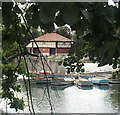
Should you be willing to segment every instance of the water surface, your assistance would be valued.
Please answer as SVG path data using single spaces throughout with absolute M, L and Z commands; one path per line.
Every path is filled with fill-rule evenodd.
M 53 88 L 55 87 L 50 88 L 50 94 L 52 103 L 54 108 L 54 112 L 61 113 L 118 113 L 118 88 L 120 88 L 120 85 L 101 86 L 95 85 L 94 84 L 93 88 L 89 88 L 85 87 L 79 88 L 77 86 L 73 85 L 74 86 L 63 87 L 59 87 Z M 51 109 L 48 101 L 45 95 L 44 94 L 45 88 L 43 85 L 33 84 L 32 87 L 33 102 L 34 104 L 35 110 L 38 114 L 40 112 L 45 113 L 43 112 L 47 113 L 51 112 Z M 23 86 L 22 95 L 26 100 L 27 102 L 26 96 L 25 89 Z M 27 106 L 24 111 L 27 112 L 28 110 Z M 43 98 L 43 94 L 45 97 Z M 41 103 L 42 98 L 43 100 Z M 57 88 L 57 92 L 56 90 Z M 22 83 L 21 84 L 22 86 Z

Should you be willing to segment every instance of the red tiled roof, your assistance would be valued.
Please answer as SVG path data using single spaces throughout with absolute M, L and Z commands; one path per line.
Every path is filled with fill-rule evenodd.
M 56 33 L 48 33 L 46 34 L 45 34 L 39 37 L 35 38 L 35 41 L 69 41 L 72 42 L 72 40 L 70 40 L 70 39 Z M 30 41 L 34 41 L 33 39 Z

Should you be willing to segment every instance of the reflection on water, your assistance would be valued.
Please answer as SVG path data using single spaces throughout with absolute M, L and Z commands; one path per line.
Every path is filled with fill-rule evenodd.
M 118 111 L 118 86 L 120 89 L 120 85 L 106 86 L 102 86 L 94 85 L 90 90 L 90 86 L 87 90 L 87 87 L 83 87 L 79 88 L 77 86 L 73 85 L 74 86 L 64 86 L 50 87 L 50 91 L 51 99 L 55 109 L 55 112 L 60 113 L 117 113 Z M 33 101 L 36 113 L 41 112 L 46 113 L 50 112 L 50 107 L 47 99 L 45 93 L 46 89 L 45 85 L 33 84 L 32 85 L 32 89 Z M 25 88 L 23 88 L 22 96 L 27 100 L 25 90 Z M 26 107 L 24 112 L 28 112 L 28 108 Z M 22 83 L 19 84 L 23 85 Z M 42 102 L 40 101 L 43 100 Z
M 102 90 L 109 90 L 109 85 L 94 85 L 94 87 L 99 89 Z
M 92 90 L 93 88 L 93 86 L 76 86 L 80 89 L 85 90 Z
M 74 86 L 71 84 L 67 85 L 63 85 L 59 86 L 51 86 L 51 89 L 54 90 L 64 90 L 69 87 Z

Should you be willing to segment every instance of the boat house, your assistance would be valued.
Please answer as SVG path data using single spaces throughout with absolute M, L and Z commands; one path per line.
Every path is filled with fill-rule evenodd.
M 45 34 L 39 37 L 35 38 L 35 40 L 38 45 L 39 49 L 43 55 L 49 56 L 53 55 L 60 56 L 66 56 L 70 51 L 71 47 L 73 43 L 74 42 L 70 39 L 60 35 L 56 33 L 48 33 L 46 34 Z M 28 50 L 28 52 L 33 53 L 31 54 L 36 53 L 38 53 L 39 52 L 35 43 L 33 39 L 32 39 L 30 43 L 26 46 Z

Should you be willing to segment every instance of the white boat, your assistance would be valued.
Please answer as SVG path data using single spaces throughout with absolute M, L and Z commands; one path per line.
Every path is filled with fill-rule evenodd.
M 88 80 L 83 78 L 78 78 L 80 79 L 76 79 L 74 82 L 74 84 L 78 85 L 79 86 L 93 86 L 93 83 L 92 82 Z
M 67 76 L 63 79 L 66 81 L 75 81 L 75 78 L 71 76 Z

